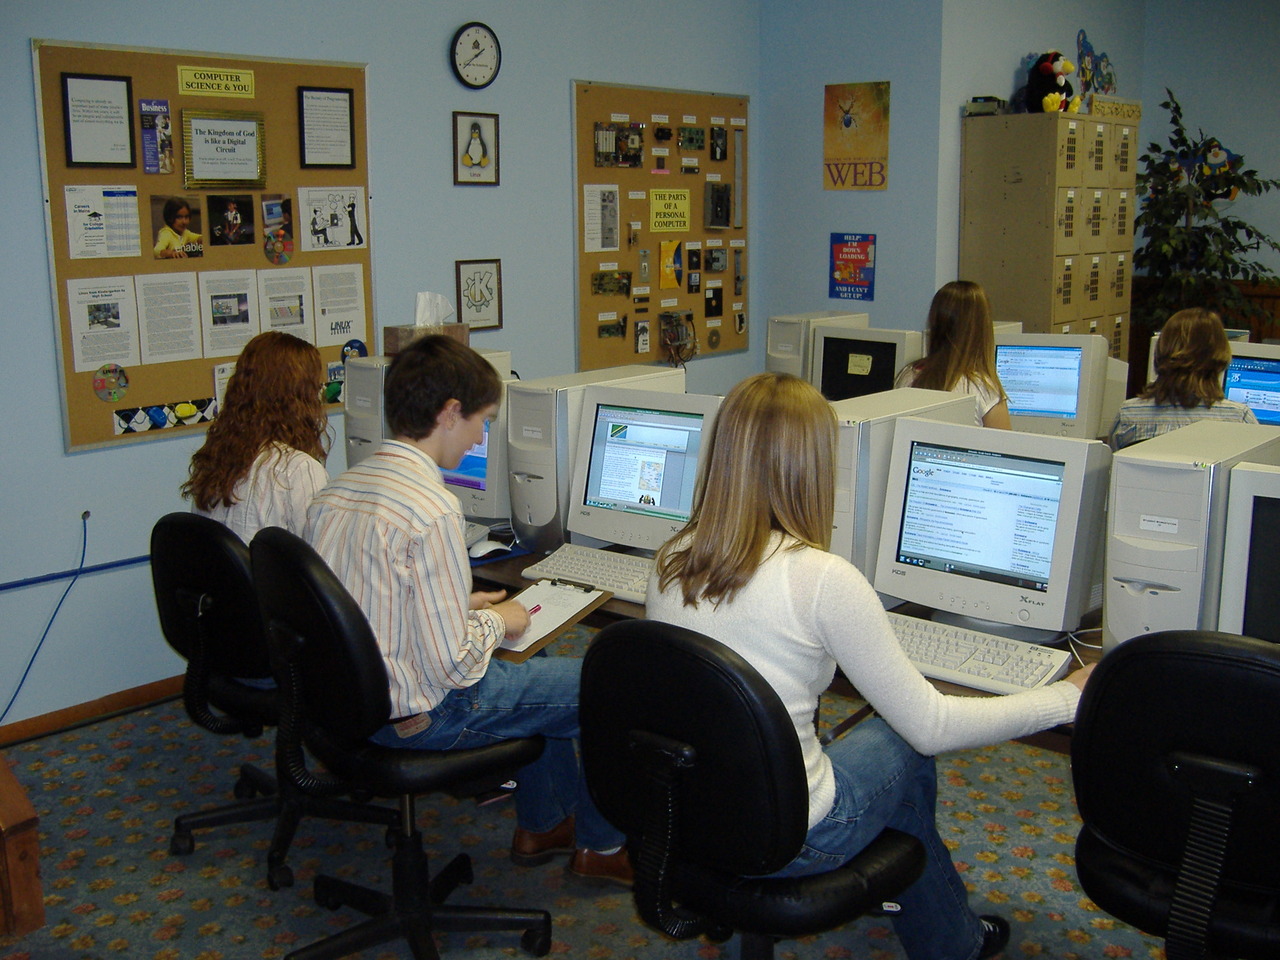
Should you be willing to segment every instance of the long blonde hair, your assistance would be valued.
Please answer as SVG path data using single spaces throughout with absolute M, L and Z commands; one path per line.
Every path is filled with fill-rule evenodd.
M 1224 399 L 1221 383 L 1222 376 L 1231 359 L 1230 347 L 1220 315 L 1206 308 L 1189 308 L 1174 313 L 1163 326 L 1155 347 L 1156 380 L 1149 384 L 1141 397 L 1154 399 L 1158 404 L 1192 408 L 1202 404 L 1209 406 Z
M 944 284 L 934 295 L 929 311 L 926 330 L 928 343 L 926 356 L 914 364 L 913 387 L 951 391 L 963 380 L 967 379 L 979 382 L 998 394 L 1001 399 L 1007 398 L 996 373 L 994 332 L 989 302 L 981 285 L 973 281 L 959 280 Z
M 704 599 L 716 604 L 730 600 L 747 584 L 765 559 L 771 536 L 777 531 L 794 538 L 791 546 L 829 547 L 833 520 L 837 430 L 834 412 L 822 395 L 807 382 L 786 374 L 764 373 L 742 380 L 726 396 L 712 429 L 704 469 L 699 478 L 692 517 L 680 533 L 659 551 L 656 562 L 661 590 L 678 583 L 686 606 Z

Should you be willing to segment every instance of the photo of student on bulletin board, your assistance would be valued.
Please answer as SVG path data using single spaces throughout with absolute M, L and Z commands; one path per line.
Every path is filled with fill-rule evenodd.
M 154 255 L 156 259 L 191 258 L 203 256 L 204 244 L 200 205 L 196 198 L 181 196 L 152 196 L 150 201 L 152 226 L 155 236 Z
M 244 244 L 256 242 L 255 217 L 253 199 L 252 195 L 210 195 L 208 199 L 211 239 L 214 244 Z

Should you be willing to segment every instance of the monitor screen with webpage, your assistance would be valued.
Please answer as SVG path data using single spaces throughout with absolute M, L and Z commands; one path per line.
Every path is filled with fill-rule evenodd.
M 986 632 L 1043 642 L 1077 627 L 1094 602 L 1111 451 L 1099 441 L 1038 435 L 906 418 L 896 426 L 874 586 L 880 592 L 935 609 L 935 619 L 960 620 Z
M 1224 375 L 1223 391 L 1227 399 L 1242 403 L 1250 407 L 1260 424 L 1280 425 L 1280 345 L 1231 341 L 1232 358 Z
M 996 362 L 997 374 L 1008 397 L 1008 408 L 1014 431 L 1093 439 L 1111 424 L 1100 425 L 1107 372 L 1108 343 L 1102 336 L 1085 334 L 997 334 L 996 339 Z
M 919 331 L 872 328 L 855 328 L 820 323 L 814 326 L 811 382 L 830 402 L 873 394 L 893 389 L 895 377 L 902 367 L 921 358 L 924 339 Z
M 568 529 L 574 540 L 592 545 L 609 544 L 645 551 L 656 550 L 686 523 L 691 513 L 701 459 L 721 398 L 713 396 L 663 393 L 619 387 L 593 386 L 585 391 L 574 470 Z
M 504 395 L 497 414 L 486 426 L 484 440 L 467 451 L 456 468 L 441 470 L 445 484 L 459 499 L 464 515 L 478 521 L 509 521 L 511 514 L 506 448 L 507 434 Z

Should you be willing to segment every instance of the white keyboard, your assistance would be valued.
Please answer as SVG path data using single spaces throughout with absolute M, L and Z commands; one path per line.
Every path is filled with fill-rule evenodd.
M 1042 686 L 1059 679 L 1068 672 L 1073 658 L 1067 651 L 983 633 L 890 612 L 888 616 L 902 646 L 910 659 L 926 677 L 951 682 L 996 694 L 1014 693 Z
M 491 529 L 486 525 L 470 521 L 465 521 L 464 533 L 465 543 L 468 548 L 483 540 L 487 539 L 491 533 Z
M 543 559 L 524 569 L 523 576 L 530 579 L 558 579 L 609 591 L 617 598 L 640 604 L 644 604 L 648 579 L 653 567 L 652 558 L 566 543 Z

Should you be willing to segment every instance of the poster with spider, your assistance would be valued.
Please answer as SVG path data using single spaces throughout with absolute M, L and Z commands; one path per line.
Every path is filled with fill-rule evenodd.
M 890 104 L 890 83 L 884 81 L 830 85 L 825 86 L 823 117 L 823 185 L 825 190 L 883 190 L 887 189 L 888 169 Z

